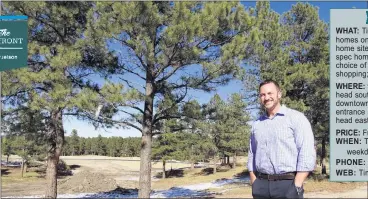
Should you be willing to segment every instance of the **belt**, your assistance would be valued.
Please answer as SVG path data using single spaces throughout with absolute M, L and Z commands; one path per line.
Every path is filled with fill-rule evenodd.
M 279 174 L 275 174 L 273 175 L 261 173 L 258 174 L 258 178 L 262 179 L 266 179 L 270 181 L 275 180 L 273 181 L 278 180 L 291 180 L 295 179 L 296 172 L 288 172 L 290 173 Z

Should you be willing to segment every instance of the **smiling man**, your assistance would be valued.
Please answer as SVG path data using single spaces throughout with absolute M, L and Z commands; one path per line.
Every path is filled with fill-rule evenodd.
M 274 80 L 268 80 L 261 83 L 259 87 L 259 95 L 260 101 L 267 113 L 259 118 L 252 126 L 249 151 L 248 156 L 248 169 L 250 173 L 250 182 L 252 186 L 252 194 L 254 198 L 303 198 L 304 191 L 303 184 L 309 173 L 315 169 L 316 153 L 314 146 L 314 136 L 309 122 L 303 113 L 297 111 L 280 104 L 282 94 L 279 85 Z

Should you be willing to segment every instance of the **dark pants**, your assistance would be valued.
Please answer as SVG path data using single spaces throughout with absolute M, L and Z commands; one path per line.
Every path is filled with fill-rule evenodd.
M 304 190 L 300 193 L 297 192 L 294 182 L 294 180 L 283 180 L 269 181 L 266 179 L 261 179 L 257 178 L 254 182 L 252 186 L 252 192 L 253 198 L 303 198 Z

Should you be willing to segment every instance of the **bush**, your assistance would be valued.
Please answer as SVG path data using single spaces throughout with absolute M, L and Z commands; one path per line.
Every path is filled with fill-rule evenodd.
M 38 161 L 42 161 L 40 162 L 46 161 L 46 159 L 45 155 L 37 155 L 33 157 Z
M 32 160 L 28 162 L 28 167 L 39 167 L 44 165 L 44 164 L 34 161 L 33 162 Z
M 69 166 L 69 165 L 66 164 L 66 162 L 60 159 L 58 164 L 57 167 L 57 171 L 59 175 L 72 175 L 72 172 Z

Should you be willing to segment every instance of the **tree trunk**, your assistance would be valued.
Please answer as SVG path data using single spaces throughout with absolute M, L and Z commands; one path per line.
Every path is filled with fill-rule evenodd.
M 146 74 L 146 94 L 144 108 L 143 123 L 141 148 L 140 163 L 140 172 L 139 187 L 138 198 L 149 198 L 151 190 L 151 164 L 152 142 L 152 131 L 153 109 L 154 91 L 153 82 L 152 71 L 148 71 L 154 67 L 148 67 Z
M 233 157 L 233 161 L 232 164 L 233 162 L 232 168 L 235 169 L 236 167 L 237 159 L 236 152 L 235 152 Z
M 216 172 L 217 168 L 216 170 L 217 166 L 217 162 L 218 160 L 216 156 L 214 158 L 213 174 L 216 174 L 217 170 Z
M 46 189 L 45 198 L 56 198 L 57 196 L 57 170 L 58 158 L 54 155 L 55 156 L 50 156 L 48 157 L 46 173 L 46 178 L 47 184 Z
M 28 171 L 27 172 L 28 168 L 28 161 L 25 161 L 24 166 L 24 170 L 26 174 Z
M 47 161 L 46 178 L 46 182 L 47 184 L 45 192 L 45 198 L 56 198 L 57 196 L 57 167 L 59 160 L 59 158 L 62 153 L 62 149 L 64 142 L 64 130 L 62 124 L 62 110 L 57 110 L 59 111 L 52 112 L 51 115 L 51 122 L 49 128 L 48 137 L 49 135 L 49 145 Z
M 6 162 L 8 165 L 10 155 L 7 155 L 7 159 Z
M 322 140 L 322 144 L 321 159 L 322 170 L 321 173 L 323 174 L 327 174 L 325 162 L 326 154 L 326 140 L 324 137 Z
M 151 146 L 152 136 L 150 135 L 143 135 L 142 137 L 141 152 L 140 171 L 139 190 L 139 194 L 138 198 L 149 198 L 151 190 L 151 153 L 152 149 Z
M 24 176 L 24 163 L 25 163 L 24 159 L 22 159 L 21 171 L 21 175 L 22 179 Z
M 162 179 L 165 179 L 166 177 L 166 169 L 165 164 L 166 166 L 166 162 L 167 161 L 163 160 L 163 170 Z
M 191 170 L 195 169 L 194 168 L 194 161 L 192 161 L 191 164 Z

